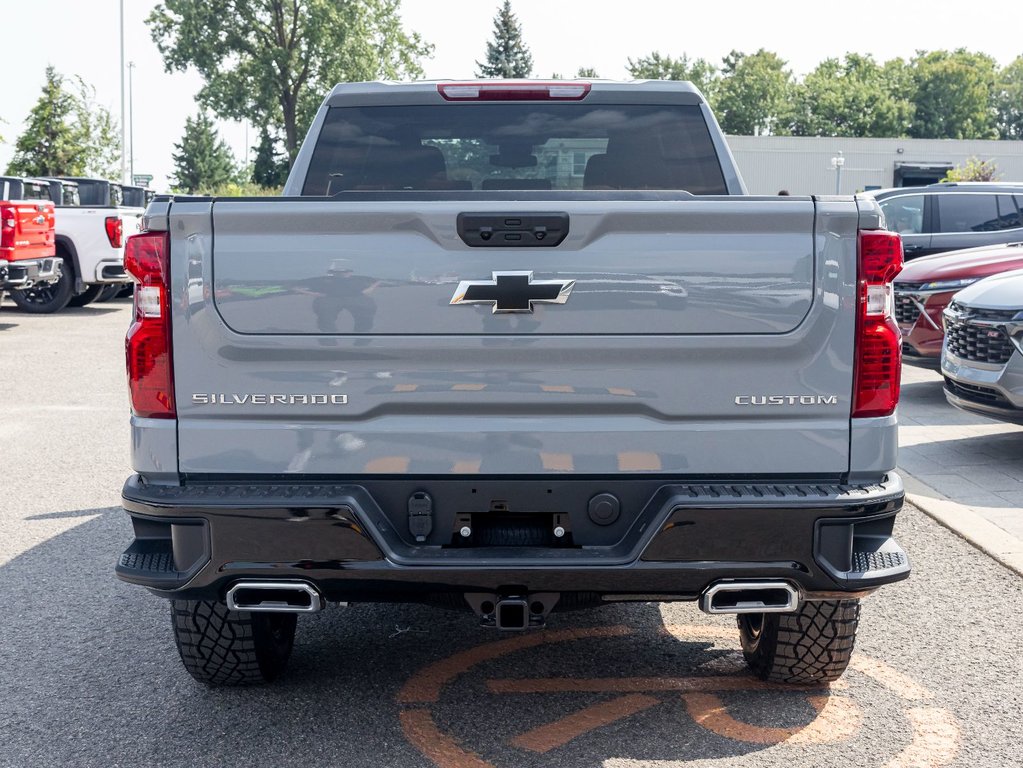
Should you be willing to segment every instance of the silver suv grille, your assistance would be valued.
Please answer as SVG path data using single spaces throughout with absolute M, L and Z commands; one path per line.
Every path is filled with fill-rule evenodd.
M 1011 357 L 1015 349 L 1009 338 L 999 329 L 985 325 L 975 325 L 965 321 L 946 317 L 946 336 L 949 352 L 961 359 L 992 364 L 1005 364 Z

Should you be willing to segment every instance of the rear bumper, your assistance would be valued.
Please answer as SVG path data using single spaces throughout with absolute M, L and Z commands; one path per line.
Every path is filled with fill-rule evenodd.
M 130 282 L 131 278 L 126 272 L 123 265 L 123 259 L 120 258 L 115 260 L 101 261 L 96 266 L 94 274 L 94 279 L 87 282 L 109 284 Z
M 445 594 L 473 592 L 536 592 L 587 593 L 608 600 L 648 599 L 694 600 L 717 580 L 782 579 L 797 587 L 805 600 L 840 594 L 861 594 L 909 575 L 909 560 L 891 535 L 904 495 L 900 478 L 892 472 L 881 484 L 858 486 L 766 484 L 724 484 L 692 485 L 646 480 L 609 485 L 622 499 L 622 519 L 604 529 L 607 545 L 579 547 L 444 547 L 447 521 L 439 508 L 434 535 L 426 545 L 417 545 L 401 521 L 407 519 L 405 509 L 394 510 L 392 486 L 411 482 L 373 480 L 357 485 L 282 484 L 147 486 L 134 476 L 124 486 L 123 503 L 133 522 L 135 539 L 116 565 L 117 576 L 167 597 L 222 600 L 232 584 L 242 580 L 300 580 L 313 585 L 328 601 L 426 601 Z M 508 497 L 531 486 L 570 500 L 609 490 L 608 480 L 570 480 L 548 490 L 549 480 L 520 480 Z M 455 491 L 441 485 L 423 482 L 444 506 Z M 565 517 L 583 537 L 585 526 L 574 508 Z M 466 480 L 464 485 L 483 486 L 486 482 Z
M 0 287 L 11 290 L 28 288 L 38 283 L 46 283 L 53 282 L 59 279 L 61 274 L 61 260 L 53 257 L 39 259 L 19 260 L 8 262 L 0 262 Z

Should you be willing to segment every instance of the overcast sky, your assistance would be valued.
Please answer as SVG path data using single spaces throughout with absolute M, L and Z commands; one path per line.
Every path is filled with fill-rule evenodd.
M 916 49 L 965 47 L 990 54 L 1003 65 L 1023 52 L 1020 24 L 1023 12 L 1017 0 L 993 0 L 984 4 L 979 16 L 972 11 L 979 7 L 959 0 L 865 0 L 852 4 L 814 0 L 736 1 L 711 3 L 680 0 L 512 0 L 534 58 L 536 76 L 573 75 L 579 66 L 593 66 L 602 77 L 624 78 L 626 61 L 656 50 L 666 54 L 709 58 L 716 63 L 731 50 L 752 51 L 762 47 L 779 52 L 796 74 L 803 75 L 822 59 L 849 51 L 872 54 L 879 59 L 911 56 Z M 5 169 L 27 114 L 39 96 L 47 63 L 66 75 L 79 75 L 96 88 L 99 101 L 119 115 L 118 0 L 1 0 L 3 75 L 0 99 L 0 169 Z M 134 170 L 155 175 L 154 187 L 163 191 L 172 168 L 173 143 L 180 140 L 186 117 L 196 112 L 194 97 L 202 82 L 194 72 L 167 74 L 143 20 L 157 3 L 151 0 L 125 0 L 126 61 L 134 61 Z M 424 62 L 427 78 L 472 78 L 476 60 L 482 58 L 499 0 L 403 0 L 405 23 L 437 47 L 433 58 Z M 240 124 L 223 123 L 222 132 L 241 162 L 246 153 L 246 129 Z M 256 142 L 256 131 L 248 131 L 249 145 Z

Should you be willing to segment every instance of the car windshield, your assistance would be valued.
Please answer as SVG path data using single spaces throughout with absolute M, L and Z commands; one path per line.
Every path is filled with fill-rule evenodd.
M 682 190 L 697 194 L 728 194 L 720 164 L 701 107 L 693 105 L 522 104 L 481 103 L 452 105 L 332 107 L 318 138 L 303 191 L 303 195 L 332 195 L 345 192 L 388 190 L 460 190 L 468 193 L 495 190 Z

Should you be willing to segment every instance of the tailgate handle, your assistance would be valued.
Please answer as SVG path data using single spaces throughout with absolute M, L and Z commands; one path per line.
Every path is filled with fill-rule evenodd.
M 569 217 L 567 213 L 527 213 L 517 212 L 508 214 L 496 213 L 459 213 L 457 219 L 457 231 L 463 242 L 472 247 L 555 247 L 563 241 L 569 232 Z

